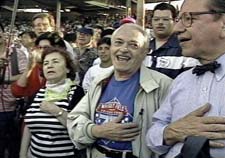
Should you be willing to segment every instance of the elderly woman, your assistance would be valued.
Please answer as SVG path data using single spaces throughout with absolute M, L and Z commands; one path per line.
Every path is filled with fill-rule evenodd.
M 36 39 L 35 44 L 35 48 L 29 56 L 29 62 L 27 66 L 27 68 L 17 81 L 13 83 L 11 87 L 13 95 L 17 97 L 28 97 L 26 96 L 33 98 L 33 95 L 35 95 L 39 89 L 43 87 L 45 84 L 45 79 L 40 76 L 42 70 L 40 62 L 40 57 L 44 49 L 50 47 L 50 46 L 65 49 L 66 51 L 66 46 L 63 40 L 58 34 L 57 32 L 46 32 L 41 35 Z
M 25 117 L 25 126 L 22 141 L 20 153 L 20 158 L 27 158 L 28 152 L 32 158 L 36 157 L 38 158 L 43 157 L 66 158 L 70 158 L 75 157 L 74 152 L 74 146 L 70 140 L 66 127 L 67 114 L 81 98 L 85 94 L 82 88 L 74 84 L 73 80 L 75 76 L 74 66 L 72 60 L 66 51 L 61 49 L 55 48 L 46 48 L 42 54 L 43 74 L 46 80 L 46 84 L 44 88 L 40 89 L 36 95 L 31 106 L 27 110 Z

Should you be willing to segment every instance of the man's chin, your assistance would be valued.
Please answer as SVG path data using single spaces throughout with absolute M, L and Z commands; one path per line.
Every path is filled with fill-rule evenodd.
M 182 55 L 186 57 L 190 57 L 194 58 L 194 53 L 192 51 L 184 49 L 182 49 Z

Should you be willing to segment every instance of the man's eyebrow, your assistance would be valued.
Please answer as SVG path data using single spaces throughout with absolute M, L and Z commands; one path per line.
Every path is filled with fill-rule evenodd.
M 58 58 L 52 58 L 51 61 L 56 61 L 57 59 L 57 61 L 61 59 Z M 44 62 L 46 61 L 50 61 L 48 60 L 44 60 Z
M 118 40 L 124 40 L 120 38 L 121 37 L 117 37 L 113 39 Z

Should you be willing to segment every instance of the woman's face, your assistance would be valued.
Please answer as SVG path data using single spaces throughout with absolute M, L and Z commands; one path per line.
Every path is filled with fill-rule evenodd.
M 44 75 L 47 81 L 52 84 L 57 83 L 65 79 L 66 79 L 67 75 L 68 72 L 69 74 L 69 70 L 66 66 L 66 62 L 65 58 L 61 54 L 57 52 L 53 52 L 53 53 L 46 55 L 43 61 L 43 69 Z

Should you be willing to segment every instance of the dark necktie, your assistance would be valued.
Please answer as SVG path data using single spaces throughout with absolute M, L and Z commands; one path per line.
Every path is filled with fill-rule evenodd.
M 222 65 L 216 62 L 218 61 L 214 61 L 214 62 L 202 65 L 199 65 L 197 66 L 193 69 L 192 73 L 197 75 L 198 76 L 202 75 L 207 71 L 209 71 L 213 73 L 216 72 L 214 71 Z

